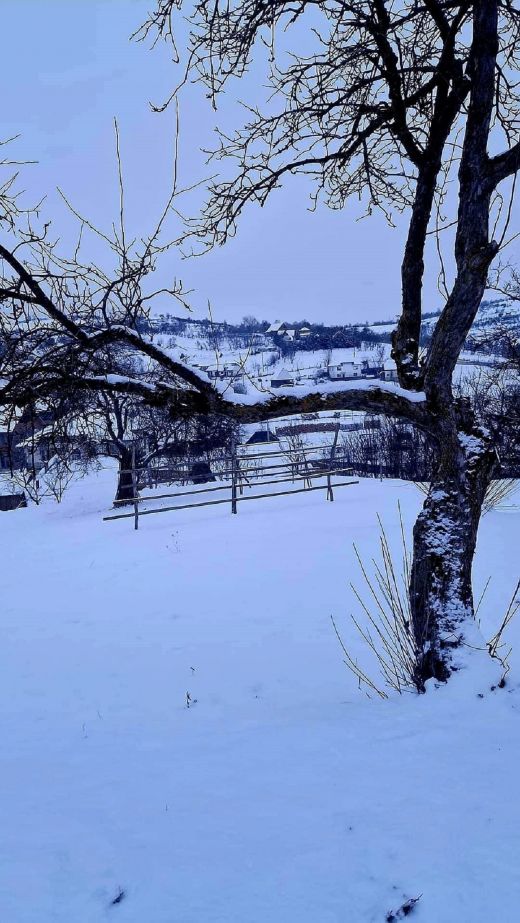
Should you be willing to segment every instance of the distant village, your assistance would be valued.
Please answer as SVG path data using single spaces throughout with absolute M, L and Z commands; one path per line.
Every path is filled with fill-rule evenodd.
M 346 381 L 367 378 L 398 382 L 396 363 L 388 356 L 388 351 L 383 348 L 365 353 L 361 348 L 339 345 L 335 348 L 343 353 L 349 352 L 353 354 L 334 363 L 331 358 L 318 365 L 311 365 L 304 369 L 280 368 L 270 374 L 261 374 L 257 376 L 261 384 L 272 389 L 291 387 L 313 380 L 317 383 L 325 380 L 336 381 Z M 277 320 L 268 327 L 264 334 L 253 334 L 252 344 L 256 337 L 265 342 L 265 338 L 270 338 L 275 345 L 288 343 L 300 346 L 307 345 L 317 336 L 311 326 L 292 326 L 285 321 Z M 205 372 L 210 380 L 221 380 L 236 383 L 242 380 L 246 374 L 246 365 L 245 361 L 229 360 L 220 362 L 196 363 L 198 368 Z M 334 345 L 328 351 L 332 357 Z
M 138 329 L 161 347 L 207 376 L 209 380 L 237 393 L 305 387 L 315 384 L 372 379 L 398 383 L 397 367 L 390 355 L 390 340 L 393 324 L 326 326 L 322 324 L 298 323 L 277 320 L 271 323 L 246 316 L 239 324 L 220 323 L 207 319 L 178 318 L 167 313 L 144 319 Z M 50 463 L 64 438 L 55 415 L 48 407 L 35 407 L 28 413 L 0 416 L 0 471 L 28 468 L 39 472 Z M 104 422 L 90 425 L 89 440 L 93 454 L 112 454 L 111 442 Z M 474 351 L 460 357 L 459 364 L 479 365 L 493 363 L 497 359 Z M 67 426 L 66 438 L 74 444 L 85 444 L 85 436 Z
M 397 380 L 395 364 L 388 358 L 389 346 L 377 336 L 371 350 L 365 350 L 360 331 L 354 326 L 332 327 L 302 323 L 293 325 L 280 319 L 270 324 L 246 317 L 241 324 L 216 323 L 206 319 L 199 320 L 179 318 L 167 314 L 152 316 L 141 325 L 141 334 L 150 336 L 155 343 L 206 375 L 210 381 L 218 382 L 238 393 L 256 389 L 276 389 L 301 386 L 327 381 L 345 381 L 366 378 Z M 41 406 L 29 412 L 0 416 L 0 469 L 7 471 L 27 468 L 37 472 L 46 469 L 65 439 L 72 444 L 85 445 L 85 436 L 68 423 L 65 435 L 60 422 L 48 407 Z M 89 441 L 93 454 L 111 454 L 104 426 L 98 424 L 89 427 Z M 295 361 L 300 354 L 305 359 Z

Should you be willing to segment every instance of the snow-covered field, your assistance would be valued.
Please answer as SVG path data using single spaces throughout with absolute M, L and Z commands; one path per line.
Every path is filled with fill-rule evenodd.
M 513 667 L 507 689 L 491 691 L 489 675 L 468 671 L 424 695 L 367 699 L 345 667 L 329 616 L 333 615 L 344 638 L 363 664 L 366 657 L 348 621 L 355 604 L 348 582 L 358 579 L 351 542 L 367 555 L 376 548 L 378 511 L 397 546 L 397 500 L 410 527 L 422 497 L 413 485 L 370 481 L 336 491 L 334 503 L 326 503 L 321 492 L 243 504 L 234 517 L 225 506 L 146 517 L 135 534 L 130 520 L 102 523 L 114 490 L 115 473 L 108 469 L 75 484 L 62 502 L 0 515 L 0 553 L 2 562 L 0 908 L 1 923 L 335 923 L 381 923 L 407 899 L 421 896 L 411 917 L 419 923 L 517 923 L 520 903 L 520 805 L 518 795 L 520 625 L 512 625 Z M 484 518 L 479 541 L 476 588 L 493 578 L 481 610 L 485 636 L 498 624 L 517 578 L 520 510 L 495 511 Z

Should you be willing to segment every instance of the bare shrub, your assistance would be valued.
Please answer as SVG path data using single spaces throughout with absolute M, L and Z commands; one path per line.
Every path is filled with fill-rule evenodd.
M 350 584 L 363 612 L 363 620 L 351 614 L 351 618 L 358 633 L 365 644 L 376 658 L 385 685 L 401 694 L 406 691 L 425 691 L 419 673 L 422 651 L 412 632 L 409 588 L 411 568 L 411 554 L 407 547 L 400 505 L 398 504 L 402 549 L 402 562 L 395 564 L 383 523 L 378 515 L 379 530 L 380 560 L 372 559 L 372 572 L 368 569 L 355 545 L 354 549 L 364 582 L 366 600 L 354 584 Z M 345 663 L 357 678 L 360 685 L 384 698 L 388 695 L 358 664 L 350 654 L 340 635 L 333 618 L 334 629 L 346 658 Z
M 518 479 L 510 478 L 492 480 L 486 491 L 482 509 L 483 515 L 498 508 L 518 490 L 520 483 Z M 427 495 L 429 490 L 430 484 L 426 481 L 420 482 L 416 480 L 415 485 L 423 494 Z
M 9 478 L 10 482 L 23 491 L 28 498 L 37 505 L 41 503 L 44 497 L 48 495 L 47 488 L 45 484 L 36 472 L 31 469 L 25 468 L 19 468 L 12 471 Z
M 290 427 L 289 426 L 284 429 L 283 439 L 280 440 L 280 447 L 284 453 L 283 458 L 287 460 L 287 467 L 292 477 L 308 475 L 310 470 L 310 464 L 307 450 L 311 444 L 308 436 L 300 431 L 298 426 Z M 305 479 L 305 486 L 311 486 L 311 479 Z
M 62 500 L 65 492 L 75 476 L 74 466 L 66 459 L 55 456 L 48 465 L 44 476 L 44 480 L 48 495 L 52 496 L 59 504 Z
M 37 471 L 33 468 L 16 468 L 10 474 L 9 481 L 24 491 L 27 497 L 38 506 L 44 499 L 52 497 L 60 504 L 66 491 L 74 478 L 84 476 L 90 468 L 98 465 L 95 460 L 78 458 L 73 460 L 71 457 L 55 455 L 44 467 Z
M 487 649 L 491 657 L 495 659 L 500 663 L 504 670 L 502 678 L 499 685 L 504 685 L 506 677 L 510 670 L 509 657 L 512 650 L 511 646 L 506 650 L 507 645 L 503 639 L 504 633 L 515 616 L 520 609 L 520 579 L 516 585 L 507 609 L 502 621 L 497 631 L 487 643 Z
M 505 500 L 509 499 L 518 489 L 520 485 L 518 479 L 498 479 L 491 482 L 486 492 L 483 507 L 483 515 L 501 506 Z

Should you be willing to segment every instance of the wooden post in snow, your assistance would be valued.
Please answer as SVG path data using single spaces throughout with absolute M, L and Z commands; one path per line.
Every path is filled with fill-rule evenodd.
M 237 514 L 237 448 L 235 440 L 233 440 L 232 445 L 231 474 L 232 478 L 231 493 L 231 510 L 232 514 Z
M 336 428 L 333 442 L 331 448 L 329 463 L 329 473 L 327 476 L 327 499 L 333 502 L 334 498 L 332 485 L 331 478 L 331 472 L 333 471 L 333 467 L 337 445 L 340 428 L 340 421 L 338 421 Z
M 136 460 L 135 443 L 132 447 L 132 481 L 134 504 L 134 529 L 137 531 L 139 527 L 139 506 L 137 494 Z

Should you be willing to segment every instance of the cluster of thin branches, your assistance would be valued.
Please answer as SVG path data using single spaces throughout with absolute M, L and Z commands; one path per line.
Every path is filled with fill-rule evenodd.
M 492 480 L 487 488 L 482 508 L 483 515 L 502 506 L 504 502 L 513 496 L 518 490 L 520 486 L 519 480 L 515 478 L 504 478 Z M 417 487 L 424 495 L 428 495 L 430 488 L 430 483 L 425 481 L 414 482 Z
M 175 199 L 182 192 L 177 185 L 177 140 L 175 145 L 172 187 L 156 223 L 146 236 L 132 236 L 128 231 L 125 207 L 125 193 L 118 126 L 114 122 L 119 203 L 118 218 L 107 233 L 78 211 L 60 190 L 62 199 L 78 223 L 77 237 L 66 251 L 61 240 L 52 234 L 51 223 L 41 216 L 41 206 L 22 207 L 14 183 L 17 176 L 9 174 L 0 190 L 0 223 L 15 245 L 0 243 L 0 356 L 1 402 L 22 407 L 67 393 L 70 398 L 77 382 L 79 391 L 98 388 L 100 382 L 122 388 L 126 376 L 128 386 L 146 395 L 150 388 L 136 380 L 145 376 L 148 381 L 167 377 L 158 368 L 164 365 L 172 385 L 176 384 L 175 371 L 181 367 L 140 332 L 147 324 L 151 307 L 157 298 L 171 298 L 188 309 L 188 294 L 181 281 L 174 278 L 169 286 L 155 287 L 151 280 L 157 268 L 157 262 L 174 244 L 167 231 L 170 218 L 176 214 Z M 99 240 L 104 248 L 106 267 L 92 260 L 89 238 Z M 133 378 L 127 371 L 131 355 L 133 370 L 140 364 L 140 374 Z M 119 374 L 118 381 L 106 381 L 107 372 Z M 14 161 L 2 160 L 0 166 L 7 168 Z
M 499 661 L 504 670 L 501 685 L 505 682 L 505 679 L 510 669 L 509 658 L 512 649 L 510 646 L 505 650 L 507 646 L 503 639 L 504 633 L 517 613 L 520 609 L 520 579 L 516 585 L 504 617 L 497 631 L 487 643 L 487 649 L 491 657 Z
M 70 458 L 57 455 L 50 459 L 43 469 L 36 472 L 33 467 L 19 467 L 11 469 L 8 482 L 21 490 L 27 498 L 38 505 L 46 498 L 52 497 L 60 504 L 68 487 L 80 471 L 80 464 L 74 464 Z
M 181 0 L 159 0 L 135 38 L 167 41 L 174 48 L 174 60 L 182 65 L 180 82 L 158 110 L 167 108 L 187 81 L 201 81 L 216 108 L 218 98 L 232 78 L 242 78 L 248 71 L 256 44 L 267 46 L 269 95 L 261 109 L 256 102 L 244 104 L 248 121 L 233 133 L 218 132 L 218 144 L 208 155 L 215 160 L 232 159 L 237 165 L 234 179 L 213 182 L 203 218 L 192 227 L 198 237 L 220 243 L 235 232 L 238 216 L 249 202 L 263 203 L 288 174 L 303 173 L 315 180 L 314 203 L 320 195 L 333 208 L 341 208 L 352 194 L 366 202 L 368 211 L 379 207 L 391 221 L 391 207 L 401 210 L 412 204 L 415 173 L 437 159 L 437 139 L 430 133 L 433 124 L 450 146 L 450 165 L 460 158 L 461 143 L 454 125 L 470 88 L 464 66 L 468 59 L 472 2 L 437 0 L 421 4 L 372 2 L 361 0 L 337 0 L 264 3 L 259 0 L 196 0 L 191 6 Z M 518 100 L 519 15 L 510 2 L 501 3 L 500 43 L 493 120 L 511 146 L 517 140 L 519 128 Z M 189 34 L 187 60 L 183 62 L 175 43 L 176 13 L 185 9 Z
M 402 548 L 402 560 L 400 566 L 395 562 L 382 521 L 378 515 L 379 529 L 380 560 L 372 560 L 373 572 L 368 569 L 354 544 L 354 548 L 368 596 L 367 600 L 352 582 L 351 587 L 361 607 L 362 617 L 351 614 L 352 621 L 364 644 L 375 657 L 385 685 L 400 694 L 406 691 L 424 691 L 419 675 L 419 665 L 422 653 L 415 639 L 412 627 L 409 589 L 411 573 L 411 556 L 406 540 L 400 505 L 398 505 Z M 341 637 L 333 617 L 333 626 L 345 656 L 345 663 L 357 679 L 360 686 L 384 698 L 388 697 L 387 692 L 362 669 L 349 651 Z
M 520 485 L 518 479 L 506 478 L 493 480 L 490 484 L 486 492 L 483 505 L 483 513 L 485 514 L 503 505 L 505 501 L 510 499 L 517 491 Z

